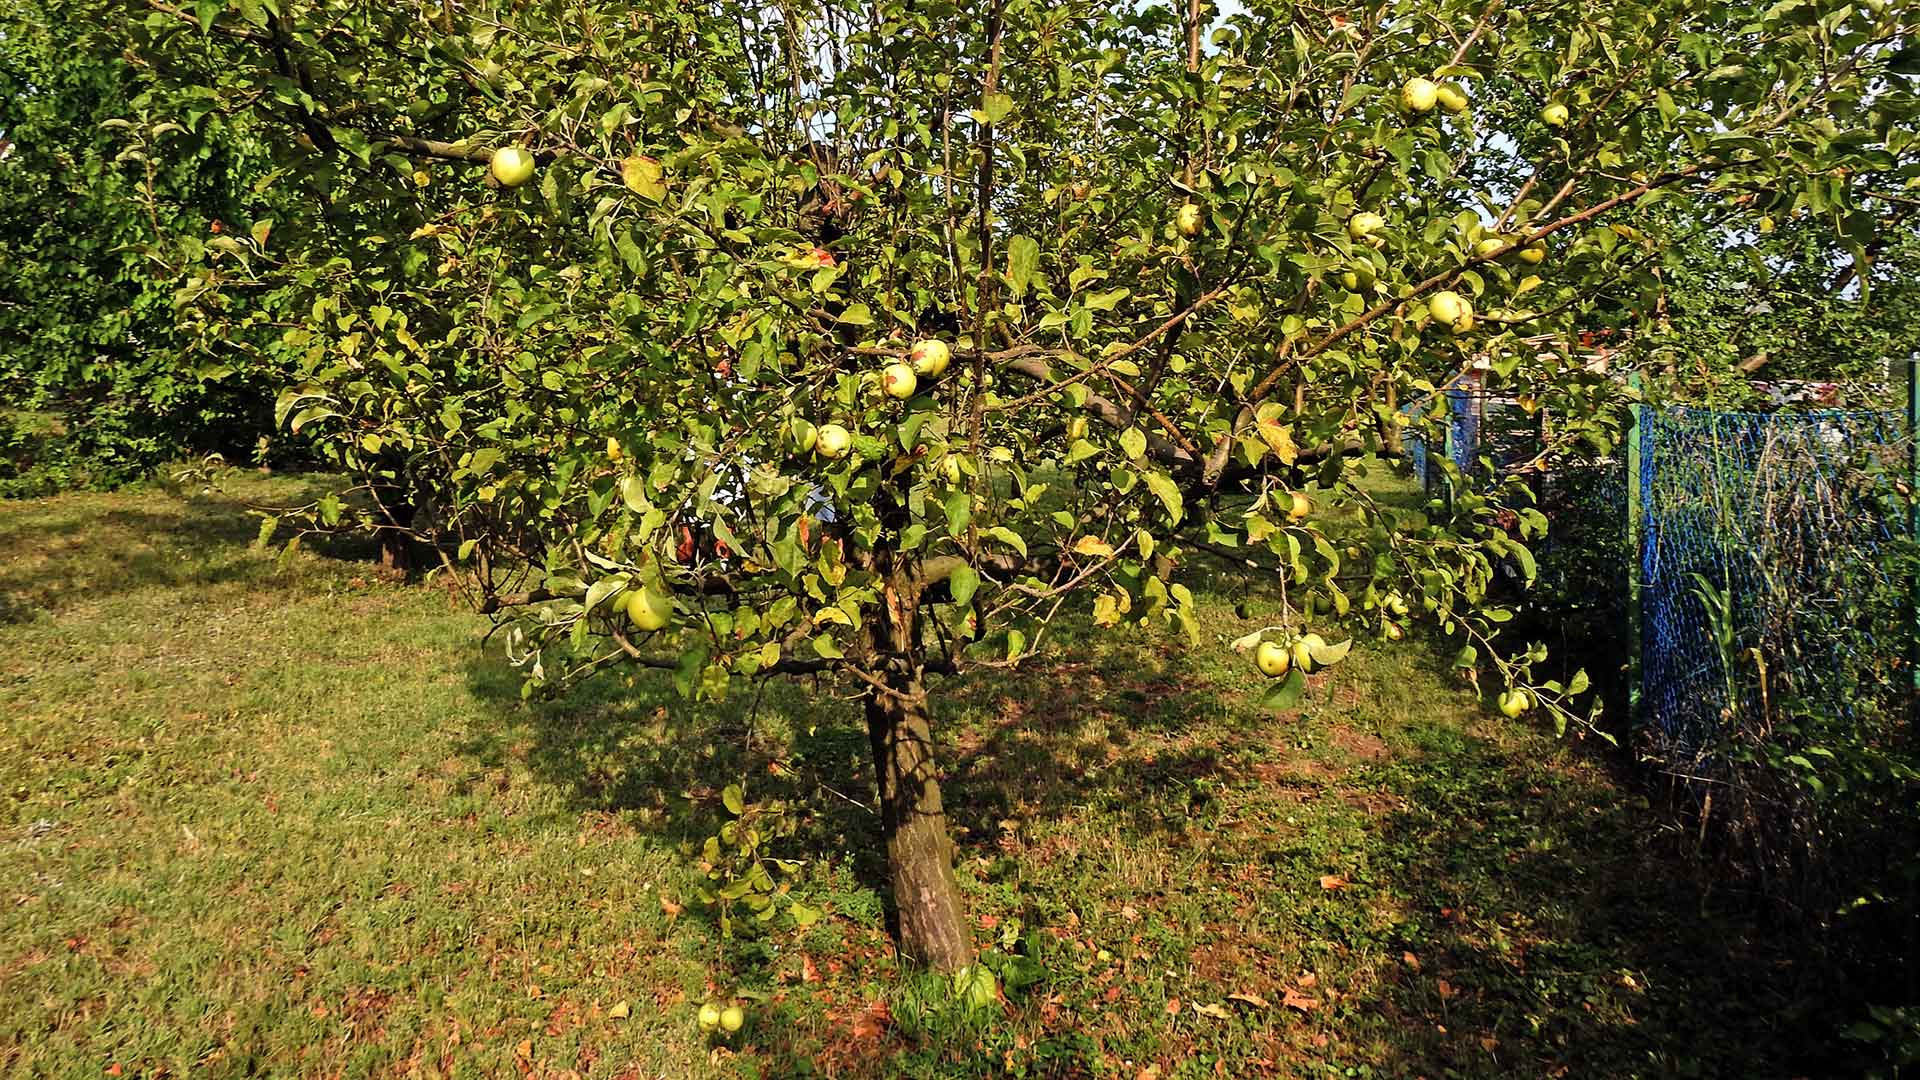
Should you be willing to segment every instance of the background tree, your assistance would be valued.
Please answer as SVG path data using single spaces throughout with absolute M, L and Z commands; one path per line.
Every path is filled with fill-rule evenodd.
M 1641 345 L 1655 371 L 1684 399 L 1751 405 L 1760 396 L 1753 382 L 1805 381 L 1836 384 L 1829 405 L 1903 408 L 1904 363 L 1920 352 L 1920 225 L 1910 210 L 1915 203 L 1889 200 L 1873 215 L 1876 232 L 1868 238 L 1865 289 L 1853 258 L 1826 222 L 1806 217 L 1750 223 L 1742 233 L 1710 228 L 1685 232 L 1665 260 L 1662 301 L 1640 331 Z
M 1062 605 L 1088 602 L 1099 625 L 1175 623 L 1198 636 L 1182 574 L 1204 550 L 1267 569 L 1297 615 L 1266 633 L 1308 664 L 1336 662 L 1347 648 L 1302 637 L 1307 628 L 1381 628 L 1416 610 L 1457 641 L 1462 673 L 1490 672 L 1512 712 L 1539 702 L 1564 725 L 1583 682 L 1528 684 L 1538 646 L 1507 655 L 1489 647 L 1511 612 L 1487 595 L 1497 563 L 1532 571 L 1526 545 L 1546 524 L 1519 483 L 1415 513 L 1378 502 L 1363 479 L 1399 452 L 1402 407 L 1479 355 L 1495 381 L 1544 402 L 1559 418 L 1550 455 L 1613 444 L 1620 386 L 1519 338 L 1575 334 L 1598 306 L 1653 297 L 1670 200 L 1741 203 L 1753 215 L 1820 195 L 1819 215 L 1850 229 L 1871 207 L 1858 185 L 1903 183 L 1913 104 L 1905 14 L 1829 3 L 1754 5 L 1393 2 L 1335 8 L 1257 3 L 1222 21 L 1211 8 L 991 1 L 984 11 L 921 3 L 570 5 L 149 0 L 134 45 L 189 100 L 282 123 L 278 158 L 318 211 L 211 257 L 193 301 L 209 347 L 269 350 L 300 370 L 280 410 L 378 495 L 398 490 L 431 499 L 430 514 L 372 512 L 376 525 L 418 537 L 499 621 L 528 688 L 614 664 L 666 669 L 687 695 L 720 696 L 738 681 L 831 671 L 863 691 L 903 949 L 942 969 L 972 957 L 934 763 L 930 680 L 1016 663 L 1042 646 Z M 719 894 L 773 914 L 771 881 L 759 862 Z M 1267 704 L 1298 698 L 1306 663 L 1290 663 Z M 355 504 L 329 498 L 309 511 L 331 525 Z M 756 852 L 752 829 L 710 844 Z
M 250 457 L 272 430 L 271 406 L 278 380 L 236 352 L 217 358 L 186 355 L 174 301 L 211 244 L 232 243 L 232 231 L 274 217 L 262 148 L 205 101 L 170 98 L 164 116 L 148 108 L 148 78 L 140 63 L 125 56 L 118 6 L 15 0 L 0 7 L 0 139 L 9 146 L 0 166 L 0 317 L 0 397 L 11 406 L 54 413 L 66 434 L 33 450 L 22 484 L 117 483 L 189 450 Z

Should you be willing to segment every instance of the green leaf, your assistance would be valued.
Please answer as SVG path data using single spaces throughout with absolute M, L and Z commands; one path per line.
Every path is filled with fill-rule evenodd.
M 1024 539 L 1017 533 L 1004 526 L 995 526 L 986 530 L 983 535 L 997 540 L 1016 550 L 1024 558 L 1028 553 Z
M 722 800 L 726 809 L 736 817 L 744 815 L 744 793 L 742 787 L 738 784 L 727 785 L 722 794 Z
M 1295 707 L 1301 698 L 1306 687 L 1306 680 L 1304 674 L 1297 667 L 1290 670 L 1286 676 L 1271 686 L 1263 695 L 1260 704 L 1263 709 L 1276 711 L 1287 710 Z
M 639 476 L 624 476 L 619 482 L 619 489 L 624 504 L 629 511 L 638 514 L 645 514 L 653 508 L 645 493 L 645 484 Z
M 1148 470 L 1143 474 L 1143 478 L 1149 489 L 1163 504 L 1171 522 L 1177 524 L 1184 516 L 1183 498 L 1177 486 L 1169 476 L 1157 470 Z
M 626 589 L 630 579 L 626 574 L 618 574 L 604 577 L 594 582 L 588 590 L 584 603 L 586 610 L 591 611 L 606 599 Z
M 1345 659 L 1351 649 L 1352 639 L 1337 643 L 1310 647 L 1309 654 L 1317 667 L 1331 666 Z
M 949 579 L 949 587 L 954 603 L 963 606 L 969 604 L 978 588 L 980 581 L 977 571 L 969 565 L 963 564 L 954 570 Z
M 948 534 L 957 538 L 966 534 L 971 518 L 972 496 L 964 490 L 956 490 L 948 495 L 942 503 L 942 508 L 948 523 Z
M 1024 295 L 1037 267 L 1040 247 L 1037 241 L 1024 235 L 1014 235 L 1007 240 L 1008 262 L 1007 281 L 1014 297 L 1019 298 Z
M 983 95 L 979 111 L 985 118 L 987 123 L 998 123 L 1011 113 L 1015 106 L 1015 100 L 1011 95 L 1001 92 L 994 92 Z

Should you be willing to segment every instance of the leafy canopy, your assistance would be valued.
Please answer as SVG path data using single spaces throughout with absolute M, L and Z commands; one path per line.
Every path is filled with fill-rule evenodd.
M 1394 618 L 1399 593 L 1460 640 L 1470 670 L 1510 612 L 1488 595 L 1497 562 L 1532 571 L 1526 546 L 1545 526 L 1519 484 L 1416 512 L 1379 503 L 1358 480 L 1401 450 L 1403 410 L 1473 363 L 1553 416 L 1548 455 L 1612 452 L 1621 387 L 1575 354 L 1577 331 L 1650 313 L 1672 224 L 1805 210 L 1856 255 L 1914 171 L 1911 15 L 1898 5 L 1394 0 L 1335 8 L 1258 1 L 1223 19 L 1208 7 L 992 0 L 985 11 L 943 3 L 619 4 L 148 0 L 136 47 L 170 78 L 176 119 L 190 129 L 243 113 L 271 131 L 308 212 L 214 250 L 191 303 L 206 316 L 206 348 L 271 351 L 299 368 L 281 415 L 381 493 L 432 509 L 374 519 L 425 536 L 471 571 L 483 607 L 513 621 L 512 649 L 535 682 L 614 661 L 673 667 L 687 692 L 720 695 L 734 677 L 835 668 L 895 688 L 902 670 L 1011 662 L 1036 647 L 1068 594 L 1090 593 L 1097 622 L 1193 622 L 1181 571 L 1203 549 L 1267 566 L 1308 620 Z M 902 400 L 880 392 L 879 373 L 924 336 L 951 343 L 953 364 Z M 538 169 L 524 187 L 483 180 L 492 149 L 527 147 Z M 852 435 L 844 457 L 810 451 L 807 434 L 833 423 Z M 1538 650 L 1498 663 L 1503 681 L 1521 682 Z M 1441 84 L 1435 108 L 1401 89 L 1416 76 Z M 1569 697 L 1556 683 L 1535 696 L 1558 712 Z M 1297 668 L 1273 699 L 1298 695 Z

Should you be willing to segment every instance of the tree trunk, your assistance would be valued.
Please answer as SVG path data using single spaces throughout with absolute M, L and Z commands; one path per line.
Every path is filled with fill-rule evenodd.
M 900 951 L 909 959 L 946 972 L 973 962 L 974 952 L 967 916 L 954 871 L 954 857 L 935 766 L 917 626 L 917 584 L 893 576 L 885 591 L 885 602 L 870 625 L 874 674 L 888 689 L 870 688 L 865 709 L 877 780 L 892 891 L 898 919 Z

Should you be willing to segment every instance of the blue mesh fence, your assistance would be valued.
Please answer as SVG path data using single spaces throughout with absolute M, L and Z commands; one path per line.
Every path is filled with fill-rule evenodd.
M 1540 446 L 1540 420 L 1508 397 L 1473 389 L 1455 388 L 1402 409 L 1411 420 L 1418 421 L 1435 402 L 1444 402 L 1446 411 L 1441 426 L 1445 447 L 1433 447 L 1417 432 L 1409 433 L 1404 440 L 1413 477 L 1430 493 L 1444 482 L 1444 473 L 1435 459 L 1437 450 L 1473 482 L 1480 483 L 1492 477 L 1479 458 L 1489 455 L 1492 470 L 1508 470 L 1536 456 Z
M 1909 458 L 1907 423 L 1899 412 L 1756 413 L 1652 408 L 1641 411 L 1639 475 L 1629 478 L 1622 459 L 1555 466 L 1538 474 L 1533 487 L 1552 526 L 1539 551 L 1543 591 L 1565 608 L 1560 614 L 1625 645 L 1628 573 L 1630 565 L 1640 582 L 1640 716 L 1673 751 L 1699 748 L 1732 714 L 1755 707 L 1761 694 L 1833 702 L 1844 711 L 1864 684 L 1888 679 L 1903 659 L 1911 629 L 1897 617 L 1906 585 L 1888 571 L 1888 544 L 1906 531 L 1891 490 Z M 1427 402 L 1445 402 L 1446 453 L 1473 486 L 1480 487 L 1539 453 L 1539 427 L 1517 404 L 1473 390 L 1453 389 Z M 1433 448 L 1408 437 L 1415 477 L 1432 492 L 1444 480 Z M 1639 509 L 1639 548 L 1631 549 L 1629 483 Z
M 1698 748 L 1731 718 L 1763 705 L 1762 696 L 1822 701 L 1845 711 L 1861 682 L 1879 668 L 1900 662 L 1906 631 L 1894 617 L 1903 583 L 1888 577 L 1885 547 L 1902 528 L 1892 511 L 1892 483 L 1905 469 L 1905 419 L 1894 412 L 1751 413 L 1689 409 L 1645 410 L 1641 418 L 1638 488 L 1642 530 L 1637 569 L 1641 588 L 1641 716 L 1675 749 Z

